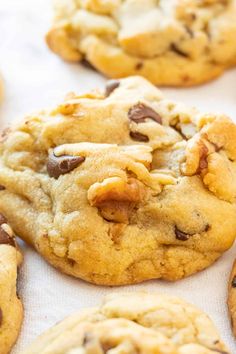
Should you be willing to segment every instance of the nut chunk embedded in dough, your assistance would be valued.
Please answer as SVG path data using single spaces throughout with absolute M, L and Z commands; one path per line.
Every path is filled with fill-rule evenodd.
M 145 194 L 145 190 L 142 184 L 137 180 L 131 177 L 127 182 L 118 177 L 112 177 L 107 179 L 106 179 L 101 183 L 96 183 L 89 188 L 88 193 L 88 199 L 92 206 L 95 206 L 99 208 L 103 217 L 107 220 L 117 222 L 127 223 L 129 216 L 129 211 L 138 203 L 143 199 Z

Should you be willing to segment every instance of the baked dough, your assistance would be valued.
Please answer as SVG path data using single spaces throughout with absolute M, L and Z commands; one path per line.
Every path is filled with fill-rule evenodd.
M 193 306 L 178 298 L 159 294 L 131 293 L 129 294 L 113 294 L 107 297 L 101 307 L 85 310 L 81 313 L 74 314 L 47 331 L 32 343 L 32 345 L 21 354 L 104 354 L 132 354 L 136 353 L 143 354 L 229 354 L 216 329 L 207 315 Z
M 209 266 L 233 244 L 236 233 L 236 125 L 224 115 L 201 114 L 196 110 L 166 99 L 158 89 L 139 76 L 116 81 L 108 82 L 105 92 L 95 92 L 81 96 L 72 95 L 64 102 L 51 111 L 46 111 L 30 116 L 3 133 L 0 149 L 0 184 L 6 188 L 0 192 L 0 209 L 8 219 L 19 236 L 32 245 L 49 262 L 61 271 L 96 284 L 116 285 L 137 283 L 148 279 L 159 278 L 175 280 L 188 276 Z
M 105 0 L 55 0 L 55 17 L 53 25 L 46 37 L 47 43 L 52 50 L 66 60 L 74 62 L 78 62 L 85 59 L 96 69 L 111 78 L 119 78 L 131 75 L 142 75 L 154 83 L 160 85 L 189 86 L 203 83 L 220 75 L 226 69 L 236 64 L 236 0 Z

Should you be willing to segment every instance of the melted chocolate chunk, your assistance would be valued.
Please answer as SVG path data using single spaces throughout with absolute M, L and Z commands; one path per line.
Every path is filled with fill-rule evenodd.
M 140 123 L 145 122 L 145 120 L 149 118 L 156 122 L 160 124 L 162 124 L 162 120 L 161 116 L 150 107 L 142 103 L 138 103 L 129 109 L 128 114 L 128 118 L 136 123 Z
M 236 288 L 236 275 L 235 275 L 232 280 L 232 283 L 231 284 L 233 288 Z
M 0 225 L 7 223 L 7 220 L 4 215 L 0 213 Z
M 138 62 L 135 67 L 136 70 L 141 70 L 143 68 L 144 64 L 142 62 Z
M 149 142 L 149 140 L 148 136 L 145 135 L 138 132 L 130 132 L 130 136 L 133 140 L 143 142 Z
M 7 189 L 2 185 L 0 185 L 0 191 Z
M 109 80 L 106 84 L 105 91 L 105 95 L 106 97 L 110 96 L 110 95 L 115 89 L 119 87 L 120 83 L 118 80 Z
M 13 237 L 11 237 L 0 225 L 0 244 L 5 244 L 10 245 L 14 247 L 15 247 L 15 242 Z
M 49 176 L 54 178 L 56 179 L 60 177 L 58 176 L 68 173 L 73 170 L 81 164 L 85 159 L 85 158 L 81 156 L 77 156 L 65 155 L 57 157 L 53 153 L 49 156 L 47 164 L 47 169 Z
M 178 229 L 176 225 L 175 227 L 175 233 L 176 239 L 180 240 L 181 241 L 187 241 L 191 235 L 188 234 Z

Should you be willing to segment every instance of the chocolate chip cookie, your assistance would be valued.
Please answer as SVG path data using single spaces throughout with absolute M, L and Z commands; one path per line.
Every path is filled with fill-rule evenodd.
M 231 320 L 232 328 L 235 338 L 236 336 L 236 260 L 233 265 L 229 281 L 228 292 L 228 306 L 230 318 Z
M 56 53 L 66 60 L 74 62 L 85 60 L 99 71 L 111 78 L 118 78 L 130 75 L 142 75 L 156 84 L 161 85 L 188 86 L 199 84 L 215 78 L 228 68 L 236 64 L 236 0 L 178 0 L 174 2 L 169 0 L 85 0 L 81 1 L 69 0 L 65 1 L 55 0 L 55 22 L 46 37 L 49 47 Z
M 21 254 L 16 244 L 13 232 L 4 215 L 0 214 L 0 354 L 8 354 L 11 348 L 15 342 L 19 332 L 23 315 L 23 310 L 21 302 L 18 297 L 16 288 L 17 276 L 17 267 L 20 265 L 22 258 Z M 0 191 L 4 190 L 4 186 L 0 186 Z
M 80 354 L 124 353 L 157 354 L 214 354 L 218 353 L 229 354 L 216 329 L 208 316 L 193 306 L 178 298 L 159 294 L 132 293 L 128 294 L 113 294 L 107 297 L 100 307 L 89 309 L 71 316 L 61 322 L 34 341 L 31 346 L 21 354 Z
M 0 193 L 0 209 L 8 218 L 19 236 L 32 245 L 49 262 L 61 271 L 97 284 L 115 285 L 136 283 L 149 279 L 159 278 L 175 280 L 188 276 L 209 266 L 234 242 L 236 231 L 236 125 L 224 115 L 202 114 L 196 110 L 166 99 L 159 90 L 141 77 L 131 77 L 118 81 L 108 82 L 106 89 L 79 96 L 71 94 L 67 99 L 54 109 L 29 116 L 21 122 L 12 126 L 4 135 L 0 147 L 0 184 L 5 187 Z

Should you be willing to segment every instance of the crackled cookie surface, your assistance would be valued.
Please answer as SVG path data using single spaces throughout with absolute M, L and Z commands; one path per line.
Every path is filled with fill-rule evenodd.
M 3 214 L 0 214 L 0 354 L 8 354 L 11 348 L 15 342 L 19 332 L 22 320 L 23 312 L 21 301 L 18 297 L 16 288 L 17 276 L 17 267 L 20 265 L 22 258 L 21 254 L 17 247 L 12 230 Z M 0 186 L 1 191 L 4 186 Z
M 3 132 L 0 148 L 0 184 L 5 187 L 0 191 L 0 210 L 5 214 L 20 237 L 32 244 L 43 257 L 61 271 L 97 284 L 122 284 L 135 283 L 154 278 L 177 280 L 208 267 L 226 250 L 232 245 L 236 234 L 236 162 L 236 127 L 230 119 L 224 116 L 205 114 L 165 99 L 159 90 L 139 76 L 108 83 L 105 92 L 95 92 L 82 96 L 70 95 L 67 100 L 50 112 L 45 111 L 28 117 L 20 123 Z
M 55 0 L 55 18 L 54 23 L 46 38 L 50 48 L 64 59 L 76 62 L 85 59 L 95 68 L 111 78 L 118 78 L 130 75 L 142 75 L 156 84 L 163 85 L 188 86 L 201 83 L 214 78 L 219 75 L 227 68 L 236 64 L 236 0 L 113 0 Z
M 233 265 L 229 281 L 228 290 L 228 305 L 229 313 L 231 321 L 232 329 L 235 336 L 236 338 L 236 260 Z
M 105 353 L 116 354 L 122 353 L 129 354 L 133 353 L 148 354 L 212 354 L 216 353 L 229 354 L 216 329 L 208 316 L 193 306 L 178 298 L 159 294 L 131 293 L 129 294 L 113 294 L 107 297 L 100 307 L 86 310 L 68 317 L 39 337 L 23 354 L 101 354 Z

